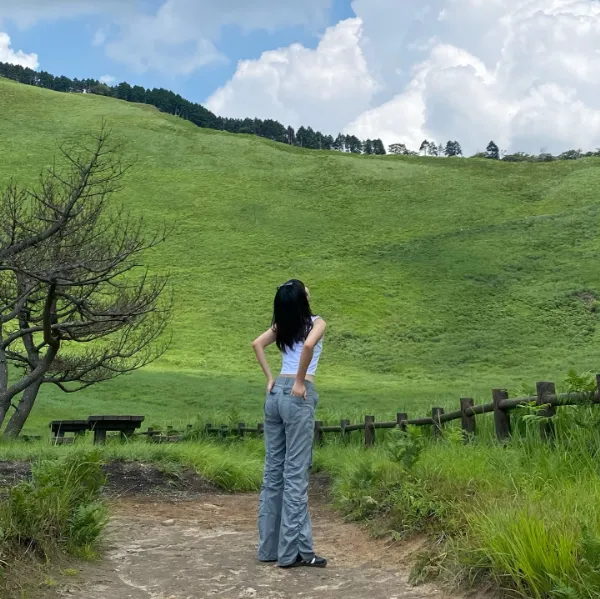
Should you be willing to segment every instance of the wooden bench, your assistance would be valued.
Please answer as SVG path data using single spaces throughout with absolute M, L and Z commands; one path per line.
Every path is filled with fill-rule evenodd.
M 107 432 L 119 432 L 124 439 L 131 437 L 135 432 L 135 430 L 140 428 L 145 416 L 90 416 L 87 421 L 89 430 L 94 430 L 94 444 L 105 444 Z
M 67 442 L 72 442 L 72 438 L 65 439 L 65 433 L 74 433 L 75 437 L 84 436 L 87 430 L 89 430 L 89 425 L 87 420 L 60 420 L 58 421 L 52 421 L 50 424 L 52 435 L 52 439 L 55 444 L 61 444 Z

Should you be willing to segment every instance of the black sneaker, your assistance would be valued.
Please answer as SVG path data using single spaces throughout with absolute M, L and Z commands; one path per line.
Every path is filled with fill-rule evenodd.
M 308 567 L 325 568 L 327 565 L 327 561 L 325 558 L 315 555 L 311 560 L 305 560 L 302 556 L 298 555 L 295 562 L 291 564 L 279 567 L 285 568 L 302 567 Z

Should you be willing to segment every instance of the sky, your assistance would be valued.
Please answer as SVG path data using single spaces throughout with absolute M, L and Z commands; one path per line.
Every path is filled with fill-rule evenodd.
M 560 152 L 569 149 L 595 149 L 600 146 L 600 93 L 596 90 L 600 65 L 600 0 L 0 0 L 0 60 L 69 76 L 168 88 L 222 116 L 272 118 L 291 126 L 309 125 L 328 134 L 351 133 L 361 138 L 382 138 L 385 144 L 402 143 L 416 150 L 424 139 L 441 143 L 457 139 L 467 154 L 484 150 L 491 139 L 505 152 Z

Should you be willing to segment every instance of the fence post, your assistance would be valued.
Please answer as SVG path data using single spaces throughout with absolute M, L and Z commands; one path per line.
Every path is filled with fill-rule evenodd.
M 508 412 L 500 408 L 500 402 L 505 399 L 508 399 L 508 392 L 504 389 L 493 389 L 492 392 L 494 411 L 494 422 L 497 440 L 502 442 L 510 438 L 511 434 L 511 427 L 510 416 Z
M 344 439 L 347 433 L 346 430 L 346 428 L 350 423 L 350 421 L 346 419 L 341 419 L 340 421 L 341 435 Z
M 259 437 L 263 436 L 264 432 L 264 424 L 263 422 L 259 422 L 257 425 L 257 436 Z
M 228 426 L 224 424 L 222 424 L 220 428 L 220 432 L 219 433 L 221 438 L 223 439 L 227 437 L 228 431 Z
M 596 374 L 596 379 L 597 387 L 596 392 L 594 395 L 594 402 L 596 403 L 600 403 L 600 374 Z
M 375 418 L 374 416 L 366 415 L 365 418 L 365 447 L 373 447 L 375 440 L 375 430 L 374 426 Z
M 238 431 L 237 431 L 240 438 L 244 436 L 245 423 L 244 422 L 240 422 L 239 424 L 238 422 Z
M 207 422 L 205 425 L 205 432 L 208 436 L 210 434 L 212 426 L 212 424 L 211 422 Z
M 540 406 L 546 404 L 549 400 L 547 399 L 549 395 L 555 395 L 556 393 L 555 384 L 551 382 L 537 382 L 536 385 L 537 405 Z M 540 422 L 540 433 L 543 440 L 548 440 L 554 437 L 555 432 L 554 423 L 550 421 Z M 550 406 L 540 410 L 539 415 L 545 418 L 552 418 L 556 413 L 556 409 L 554 406 Z
M 476 431 L 476 418 L 474 414 L 470 415 L 467 415 L 466 410 L 474 406 L 474 400 L 471 398 L 460 398 L 461 419 L 461 423 L 462 429 L 464 433 L 464 439 L 467 443 L 470 437 L 470 436 L 474 436 Z
M 396 419 L 397 425 L 399 430 L 405 432 L 407 428 L 406 422 L 408 419 L 408 415 L 405 413 L 397 413 L 396 415 Z
M 439 418 L 444 414 L 444 409 L 439 407 L 433 407 L 432 410 L 432 418 L 434 422 L 433 424 L 432 433 L 434 437 L 441 437 L 442 435 L 443 424 Z
M 322 429 L 323 425 L 323 421 L 315 421 L 314 426 L 314 445 L 320 446 L 323 445 L 324 438 L 324 434 Z

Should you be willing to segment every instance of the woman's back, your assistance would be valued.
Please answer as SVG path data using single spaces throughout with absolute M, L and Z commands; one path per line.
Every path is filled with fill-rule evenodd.
M 295 376 L 298 371 L 301 357 L 304 346 L 304 341 L 295 343 L 291 349 L 287 348 L 282 353 L 282 363 L 281 374 Z M 306 374 L 310 376 L 314 376 L 317 370 L 319 361 L 323 347 L 323 339 L 322 337 L 314 347 L 313 355 Z M 313 323 L 321 317 L 314 316 L 312 319 Z

